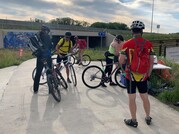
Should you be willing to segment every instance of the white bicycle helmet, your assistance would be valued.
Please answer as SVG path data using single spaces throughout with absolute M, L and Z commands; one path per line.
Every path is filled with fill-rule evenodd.
M 145 29 L 145 26 L 143 22 L 136 20 L 137 21 L 133 21 L 131 26 L 129 27 L 132 29 L 138 28 L 139 29 Z

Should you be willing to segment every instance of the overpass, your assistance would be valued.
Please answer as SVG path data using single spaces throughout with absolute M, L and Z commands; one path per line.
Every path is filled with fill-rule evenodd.
M 70 25 L 63 25 L 46 23 L 45 25 L 47 25 L 51 30 L 51 35 L 53 43 L 56 44 L 61 37 L 63 37 L 66 31 L 70 31 L 74 37 L 76 35 L 80 37 L 78 38 L 86 39 L 88 48 L 101 47 L 108 46 L 111 42 L 116 34 L 122 34 L 122 33 L 126 34 L 126 33 L 130 34 L 130 32 L 129 31 L 119 30 L 110 30 L 110 32 L 109 33 L 109 29 L 95 28 L 78 26 Z M 3 45 L 8 42 L 8 44 L 14 47 L 18 47 L 27 46 L 23 43 L 26 42 L 27 42 L 27 36 L 25 35 L 38 32 L 42 24 L 40 23 L 34 22 L 18 21 L 12 20 L 8 20 L 0 19 L 0 48 L 2 48 L 6 45 Z M 13 42 L 16 45 L 12 45 Z M 73 38 L 72 36 L 72 40 L 73 42 Z

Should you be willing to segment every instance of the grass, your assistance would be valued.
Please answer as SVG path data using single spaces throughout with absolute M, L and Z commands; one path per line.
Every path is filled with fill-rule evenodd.
M 157 74 L 159 74 L 159 70 L 153 71 L 153 72 L 150 78 L 152 85 L 150 85 L 154 88 L 159 90 L 160 86 L 161 88 L 162 83 L 169 83 L 169 87 L 165 88 L 161 93 L 156 94 L 156 96 L 154 96 L 162 102 L 170 106 L 178 111 L 179 111 L 179 108 L 174 106 L 173 103 L 179 102 L 179 64 L 177 64 L 171 61 L 167 60 L 162 57 L 158 57 L 158 59 L 163 61 L 167 64 L 166 65 L 171 67 L 173 69 L 169 70 L 170 75 L 171 76 L 165 79 L 163 77 L 163 79 Z M 160 74 L 166 74 L 167 71 L 165 70 L 161 70 Z
M 21 58 L 19 55 L 19 49 L 0 49 L 0 69 L 3 68 L 15 65 L 18 65 L 27 60 L 33 58 L 33 57 L 31 53 L 31 51 L 27 50 L 23 50 L 23 55 Z

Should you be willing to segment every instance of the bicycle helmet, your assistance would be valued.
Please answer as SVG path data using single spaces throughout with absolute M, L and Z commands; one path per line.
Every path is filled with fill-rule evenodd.
M 116 40 L 124 41 L 124 39 L 122 35 L 118 35 L 114 38 L 116 38 Z
M 131 26 L 129 27 L 132 29 L 145 29 L 145 26 L 143 22 L 136 20 L 137 21 L 133 21 Z
M 41 27 L 42 32 L 43 31 L 47 31 L 49 34 L 50 30 L 47 26 L 43 25 Z
M 66 32 L 65 35 L 67 37 L 71 37 L 72 36 L 71 32 Z

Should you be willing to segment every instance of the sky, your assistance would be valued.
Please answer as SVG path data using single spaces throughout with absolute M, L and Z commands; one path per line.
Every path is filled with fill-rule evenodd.
M 179 0 L 0 0 L 0 19 L 19 20 L 25 21 L 37 18 L 43 20 L 47 22 L 53 19 L 60 18 L 69 17 L 75 20 L 84 21 L 88 22 L 91 24 L 95 22 L 103 22 L 107 23 L 112 22 L 125 23 L 129 28 L 133 20 L 140 20 L 145 24 L 145 28 L 144 32 L 167 33 L 179 33 Z M 153 24 L 151 27 L 152 21 L 153 17 Z M 159 28 L 156 28 L 158 24 Z M 151 14 L 153 10 L 153 15 Z

